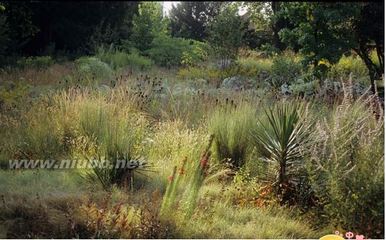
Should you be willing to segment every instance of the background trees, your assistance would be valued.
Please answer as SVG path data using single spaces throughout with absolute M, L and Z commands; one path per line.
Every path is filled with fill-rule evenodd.
M 305 63 L 312 63 L 317 71 L 323 71 L 324 65 L 319 63 L 325 59 L 331 63 L 336 63 L 344 53 L 354 50 L 362 59 L 366 64 L 369 71 L 372 91 L 375 92 L 375 80 L 380 79 L 384 68 L 383 61 L 383 49 L 384 45 L 383 40 L 384 25 L 379 21 L 369 23 L 369 19 L 376 17 L 379 19 L 384 16 L 383 7 L 381 3 L 304 3 L 294 2 L 280 5 L 282 9 L 279 14 L 292 23 L 293 28 L 284 28 L 280 30 L 279 34 L 282 40 L 290 46 L 297 44 L 300 46 L 300 51 L 304 56 Z M 371 49 L 377 49 L 379 64 L 377 64 L 371 59 L 370 54 Z
M 206 30 L 209 23 L 215 17 L 219 14 L 222 5 L 226 4 L 222 2 L 180 2 L 177 6 L 173 6 L 170 12 L 171 30 L 172 36 L 176 37 L 180 37 L 189 38 L 197 40 L 204 40 L 207 36 Z
M 228 61 L 236 58 L 238 51 L 242 44 L 242 39 L 245 32 L 245 29 L 243 25 L 243 22 L 238 13 L 237 5 L 229 5 L 223 9 L 215 19 L 211 23 L 209 27 L 209 35 L 208 42 L 213 46 L 214 50 L 219 57 L 221 61 L 221 66 L 224 67 Z
M 167 30 L 166 22 L 163 18 L 162 11 L 162 5 L 158 2 L 142 2 L 139 6 L 138 13 L 134 15 L 133 20 L 133 25 L 132 34 L 130 39 L 132 42 L 134 47 L 142 51 L 149 49 L 154 38 L 159 35 L 166 34 Z
M 9 30 L 9 37 L 13 40 L 7 47 L 9 53 L 16 53 L 26 55 L 35 55 L 44 51 L 47 47 L 52 46 L 59 51 L 66 51 L 73 52 L 81 50 L 84 52 L 90 51 L 89 41 L 91 36 L 97 39 L 95 33 L 97 30 L 104 37 L 99 40 L 106 40 L 110 42 L 118 42 L 122 38 L 127 38 L 130 33 L 131 25 L 131 20 L 137 9 L 138 2 L 74 2 L 70 3 L 62 2 L 25 2 L 3 1 L 4 10 L 1 14 L 6 17 L 8 26 L 12 26 Z M 114 37 L 107 37 L 108 34 L 114 34 Z

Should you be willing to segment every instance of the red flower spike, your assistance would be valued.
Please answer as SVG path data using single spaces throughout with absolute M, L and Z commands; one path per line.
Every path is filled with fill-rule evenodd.
M 168 179 L 169 182 L 172 182 L 173 180 L 173 176 L 169 176 Z

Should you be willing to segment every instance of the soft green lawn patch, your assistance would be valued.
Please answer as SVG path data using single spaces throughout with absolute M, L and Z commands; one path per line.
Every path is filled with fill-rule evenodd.
M 31 170 L 9 171 L 0 170 L 0 192 L 5 196 L 13 194 L 21 194 L 27 196 L 36 196 L 37 193 L 40 196 L 71 194 L 79 194 L 87 189 L 87 186 L 83 183 L 81 178 L 77 175 L 75 171 L 64 171 L 42 170 Z
M 183 236 L 190 238 L 205 238 L 209 237 L 214 238 L 284 238 L 315 238 L 320 235 L 313 230 L 304 222 L 291 218 L 285 211 L 280 209 L 275 211 L 267 209 L 253 208 L 243 208 L 233 207 L 223 203 L 219 202 L 213 205 L 209 210 L 191 219 L 183 230 Z

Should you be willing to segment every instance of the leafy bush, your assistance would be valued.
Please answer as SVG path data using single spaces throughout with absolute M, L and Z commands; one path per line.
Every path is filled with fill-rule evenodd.
M 354 101 L 346 93 L 343 102 L 335 107 L 328 120 L 320 121 L 314 135 L 315 143 L 313 144 L 310 165 L 310 173 L 312 186 L 319 199 L 324 211 L 324 221 L 347 230 L 353 229 L 369 238 L 382 238 L 384 226 L 384 177 L 384 127 L 383 118 L 378 119 L 373 112 L 381 111 L 373 96 L 360 98 Z
M 180 65 L 184 59 L 184 64 L 195 64 L 196 62 L 204 60 L 206 57 L 206 55 L 202 49 L 204 46 L 204 44 L 197 42 L 193 40 L 188 40 L 181 38 L 173 38 L 166 36 L 157 36 L 153 41 L 150 49 L 146 51 L 146 52 L 155 63 L 162 66 L 167 66 L 167 67 Z
M 78 73 L 80 74 L 80 76 L 84 78 L 104 80 L 111 78 L 113 74 L 113 72 L 109 65 L 103 62 L 97 58 L 95 57 L 81 57 L 75 61 Z
M 208 59 L 208 48 L 207 44 L 202 42 L 191 40 L 191 48 L 187 49 L 183 52 L 182 57 L 181 64 L 187 66 L 197 66 L 202 62 Z
M 249 105 L 242 105 L 235 108 L 233 105 L 229 106 L 215 110 L 209 120 L 209 129 L 212 135 L 214 133 L 214 142 L 215 152 L 218 159 L 223 162 L 228 160 L 232 168 L 237 169 L 243 166 L 246 159 L 247 151 L 250 146 L 249 136 L 250 132 L 253 128 L 255 117 L 255 109 Z
M 54 60 L 49 56 L 36 56 L 34 57 L 29 57 L 25 58 L 25 57 L 22 58 L 17 61 L 17 65 L 21 68 L 35 68 L 41 70 L 41 69 L 45 69 L 54 64 Z
M 294 56 L 288 55 L 281 55 L 274 58 L 272 66 L 270 83 L 272 87 L 279 88 L 284 84 L 289 84 L 294 81 L 301 75 L 302 71 L 302 67 L 301 63 L 297 60 L 296 60 Z
M 241 71 L 241 75 L 249 77 L 254 77 L 256 76 L 263 71 L 268 73 L 271 71 L 272 65 L 272 61 L 269 59 L 257 59 L 259 60 L 252 58 L 240 58 L 242 59 L 238 59 L 237 63 L 240 67 Z
M 142 56 L 137 53 L 132 53 L 127 56 L 129 65 L 135 68 L 138 68 L 143 71 L 143 70 L 147 70 L 151 68 L 153 64 L 153 63 L 149 58 Z
M 114 69 L 118 69 L 124 67 L 128 65 L 128 54 L 124 52 L 116 50 L 114 50 L 111 45 L 109 49 L 107 49 L 100 47 L 98 48 L 96 53 L 96 57 L 100 59 L 102 61 L 108 64 L 109 64 L 110 67 Z
M 242 44 L 242 38 L 245 32 L 245 28 L 243 28 L 243 21 L 238 12 L 238 7 L 234 4 L 230 4 L 225 6 L 215 18 L 210 23 L 208 27 L 209 32 L 208 41 L 213 50 L 214 54 L 220 59 L 220 69 L 226 68 L 229 62 L 233 62 L 237 57 L 238 51 Z
M 292 196 L 293 190 L 300 178 L 302 170 L 304 151 L 308 148 L 310 129 L 311 125 L 307 123 L 307 105 L 295 102 L 281 102 L 265 111 L 264 117 L 259 120 L 257 127 L 253 134 L 257 150 L 260 155 L 262 160 L 268 163 L 268 167 L 273 168 L 272 175 L 268 174 L 267 179 L 273 187 L 277 189 L 277 193 L 281 202 L 287 202 Z

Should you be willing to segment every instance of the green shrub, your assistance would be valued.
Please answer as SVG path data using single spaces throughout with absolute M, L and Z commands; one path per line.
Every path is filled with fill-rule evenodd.
M 273 60 L 272 66 L 270 83 L 272 87 L 279 88 L 284 84 L 288 84 L 289 85 L 294 81 L 301 75 L 302 71 L 302 66 L 300 62 L 293 56 L 288 54 L 286 55 L 282 55 L 276 56 Z
M 256 77 L 262 72 L 270 73 L 272 66 L 272 61 L 269 59 L 259 59 L 257 60 L 253 58 L 241 58 L 237 60 L 237 63 L 239 67 L 239 75 L 249 77 Z
M 304 103 L 290 102 L 281 102 L 272 107 L 268 108 L 265 112 L 264 117 L 259 120 L 256 130 L 253 133 L 256 148 L 262 160 L 268 163 L 268 167 L 273 170 L 265 177 L 276 190 L 280 201 L 285 202 L 292 200 L 293 189 L 301 176 L 303 164 L 304 151 L 308 149 L 309 135 L 311 131 L 310 126 L 307 122 L 307 107 Z
M 319 214 L 328 223 L 347 230 L 354 230 L 364 235 L 368 238 L 383 238 L 384 224 L 384 129 L 383 118 L 378 119 L 372 111 L 383 111 L 377 105 L 370 107 L 375 101 L 374 96 L 361 98 L 354 101 L 350 96 L 345 95 L 343 102 L 335 107 L 328 119 L 318 123 L 314 136 L 315 142 L 312 148 L 311 162 L 309 166 L 312 186 L 323 208 L 323 213 Z
M 116 50 L 113 50 L 111 46 L 110 49 L 105 49 L 101 47 L 99 47 L 96 56 L 111 67 L 116 70 L 119 69 L 126 67 L 132 67 L 141 70 L 146 70 L 150 68 L 152 64 L 151 60 L 138 54 L 137 52 L 133 51 L 133 52 L 129 54 L 125 52 Z
M 187 66 L 197 66 L 204 61 L 208 59 L 208 48 L 207 44 L 202 42 L 191 40 L 191 47 L 185 50 L 182 55 L 181 64 Z
M 140 70 L 147 70 L 151 68 L 153 64 L 152 60 L 146 57 L 142 56 L 137 53 L 132 53 L 127 56 L 128 58 L 129 65 L 132 67 L 137 68 Z
M 113 73 L 112 69 L 109 66 L 109 65 L 95 57 L 81 57 L 75 61 L 78 73 L 79 73 L 80 77 L 84 78 L 100 80 L 104 80 L 109 79 L 112 77 Z
M 124 52 L 112 49 L 112 47 L 109 48 L 111 49 L 106 49 L 102 47 L 97 48 L 96 56 L 97 58 L 106 63 L 112 68 L 116 70 L 117 69 L 119 69 L 128 65 L 128 54 Z
M 218 159 L 223 162 L 228 160 L 232 168 L 237 169 L 243 166 L 246 159 L 247 151 L 250 146 L 249 135 L 251 130 L 253 129 L 255 117 L 255 109 L 249 105 L 243 105 L 235 107 L 232 105 L 225 106 L 227 107 L 216 109 L 213 113 L 209 120 L 209 129 L 212 135 L 214 133 L 214 142 L 215 152 Z
M 17 61 L 17 65 L 21 68 L 33 68 L 41 70 L 41 69 L 45 69 L 54 64 L 54 60 L 50 57 L 52 56 L 37 56 L 33 57 L 29 57 L 25 58 L 25 57 L 22 58 Z
M 146 51 L 146 52 L 155 63 L 161 66 L 168 66 L 166 67 L 177 66 L 182 63 L 188 65 L 193 65 L 199 61 L 203 61 L 206 57 L 206 55 L 203 49 L 205 45 L 202 43 L 197 42 L 193 40 L 189 40 L 181 38 L 173 38 L 165 36 L 157 36 L 153 41 L 150 49 Z
M 332 66 L 328 74 L 328 77 L 339 80 L 341 78 L 345 79 L 346 78 L 352 73 L 353 77 L 356 79 L 361 78 L 365 78 L 367 81 L 368 75 L 368 70 L 362 59 L 358 56 L 347 56 L 343 55 L 338 62 Z

